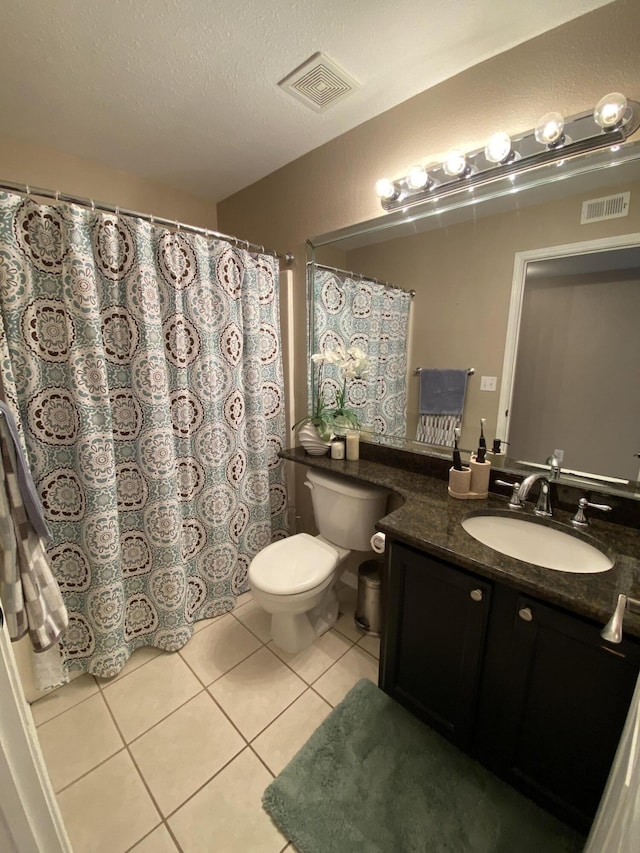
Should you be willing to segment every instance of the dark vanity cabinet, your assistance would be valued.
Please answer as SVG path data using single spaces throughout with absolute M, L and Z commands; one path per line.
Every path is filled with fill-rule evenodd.
M 473 734 L 492 589 L 490 583 L 407 547 L 394 543 L 391 551 L 392 569 L 388 578 L 387 602 L 400 604 L 388 608 L 385 636 L 388 640 L 382 660 L 382 688 L 436 729 L 464 748 L 469 748 Z
M 620 645 L 610 646 L 600 639 L 601 626 L 394 541 L 391 545 L 385 583 L 386 609 L 381 668 L 381 687 L 418 716 L 545 808 L 583 831 L 587 831 L 597 808 L 626 716 L 640 666 L 640 643 L 627 636 Z

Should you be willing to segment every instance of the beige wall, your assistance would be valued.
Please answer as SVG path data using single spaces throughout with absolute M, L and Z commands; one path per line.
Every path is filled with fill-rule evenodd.
M 441 153 L 455 145 L 469 150 L 480 146 L 493 131 L 504 128 L 513 133 L 531 128 L 542 113 L 554 108 L 567 115 L 592 107 L 604 93 L 619 90 L 640 98 L 640 69 L 638 35 L 640 31 L 640 4 L 635 0 L 619 1 L 571 22 L 485 62 L 413 98 L 315 150 L 217 205 L 220 229 L 296 254 L 295 274 L 297 302 L 294 306 L 296 328 L 305 328 L 304 244 L 307 238 L 383 214 L 372 188 L 379 176 L 400 176 L 412 162 Z M 306 354 L 304 334 L 296 341 L 296 417 L 306 414 L 305 366 Z M 347 101 L 337 108 L 349 109 Z
M 55 150 L 44 144 L 31 144 L 0 135 L 0 181 L 8 181 L 60 191 L 67 194 L 90 198 L 138 212 L 179 221 L 188 224 L 217 229 L 217 215 L 216 206 L 169 187 L 113 169 L 95 162 L 81 159 Z M 46 128 L 42 135 L 46 140 Z
M 441 368 L 475 367 L 475 374 L 468 382 L 464 413 L 461 447 L 473 450 L 477 444 L 480 418 L 487 418 L 486 436 L 489 441 L 495 437 L 515 257 L 516 253 L 640 232 L 640 182 L 608 186 L 533 207 L 521 207 L 516 196 L 513 210 L 351 251 L 345 254 L 346 268 L 417 291 L 412 306 L 412 342 L 409 352 L 409 369 L 419 366 Z M 632 202 L 628 217 L 579 225 L 583 200 L 630 190 Z M 407 436 L 415 436 L 418 414 L 419 379 L 409 374 L 407 402 Z M 480 391 L 480 377 L 484 375 L 498 377 L 496 392 Z M 543 456 L 528 457 L 542 462 L 551 453 L 551 446 Z M 323 258 L 324 246 L 319 253 Z

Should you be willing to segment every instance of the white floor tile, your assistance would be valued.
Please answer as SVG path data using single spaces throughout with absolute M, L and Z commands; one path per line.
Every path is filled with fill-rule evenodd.
M 368 678 L 377 685 L 378 679 L 378 663 L 373 657 L 357 646 L 353 646 L 345 655 L 314 683 L 314 689 L 334 707 L 341 701 L 349 690 L 362 678 Z
M 264 731 L 252 742 L 252 747 L 275 775 L 279 774 L 331 711 L 331 706 L 311 690 L 307 690 Z
M 168 816 L 172 812 L 245 747 L 245 741 L 232 726 L 208 693 L 204 691 L 184 705 L 133 743 L 130 750 L 163 815 Z
M 215 851 L 226 853 L 279 853 L 286 844 L 286 840 L 276 828 L 261 806 L 261 797 L 272 777 L 248 747 L 210 782 L 174 814 L 169 820 L 169 824 L 185 853 L 211 853 Z
M 244 736 L 249 740 L 254 737 L 305 690 L 306 684 L 271 652 L 263 647 L 209 687 L 209 691 Z
M 139 668 L 126 677 L 104 688 L 103 694 L 113 713 L 117 723 L 126 741 L 130 742 L 192 697 L 201 690 L 202 686 L 177 653 L 158 657 Z
M 45 723 L 38 730 L 38 736 L 54 791 L 59 791 L 123 748 L 124 744 L 101 695 L 99 693 Z
M 238 610 L 241 607 L 253 600 L 253 594 L 250 590 L 242 594 L 236 599 L 236 603 L 235 605 L 234 612 Z
M 225 614 L 221 614 L 221 615 L 210 618 L 200 620 L 194 623 L 194 634 L 199 632 L 205 628 L 211 625 L 215 622 L 221 619 Z
M 122 751 L 59 794 L 58 801 L 74 853 L 123 853 L 160 823 L 160 817 L 127 751 Z
M 98 692 L 98 688 L 95 678 L 89 674 L 85 674 L 43 696 L 31 705 L 31 710 L 35 724 L 38 726 Z
M 145 646 L 137 649 L 133 652 L 119 673 L 115 676 L 111 678 L 99 678 L 98 683 L 102 686 L 107 686 L 126 676 L 148 662 L 163 654 L 168 654 L 162 650 L 149 646 Z
M 204 685 L 208 685 L 246 658 L 261 646 L 261 642 L 231 615 L 227 614 L 192 637 L 185 647 L 179 653 L 193 670 Z
M 286 652 L 272 642 L 267 646 L 291 668 L 308 684 L 312 683 L 318 678 L 344 654 L 351 648 L 352 642 L 343 635 L 332 630 L 318 637 L 311 646 L 301 652 L 294 654 Z
M 131 853 L 178 853 L 178 849 L 165 826 L 161 825 L 132 848 Z
M 234 616 L 264 643 L 268 643 L 271 639 L 271 614 L 267 613 L 255 600 L 251 600 L 250 602 L 239 608 L 233 611 Z
M 357 601 L 357 595 L 356 590 L 343 584 L 338 590 L 340 615 L 333 629 L 338 631 L 354 642 L 358 642 L 364 635 L 364 632 L 356 626 L 354 619 Z
M 364 649 L 377 659 L 379 660 L 380 656 L 380 644 L 381 642 L 380 637 L 376 637 L 369 635 L 365 635 L 358 643 L 359 646 Z

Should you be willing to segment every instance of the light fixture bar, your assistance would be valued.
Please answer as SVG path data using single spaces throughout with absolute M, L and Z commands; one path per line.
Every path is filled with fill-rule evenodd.
M 558 163 L 586 153 L 621 144 L 640 127 L 640 104 L 635 101 L 627 101 L 625 121 L 618 122 L 615 126 L 604 128 L 595 122 L 593 110 L 574 115 L 566 119 L 561 131 L 564 138 L 561 143 L 544 145 L 536 136 L 536 128 L 512 139 L 509 158 L 500 162 L 492 162 L 487 156 L 485 147 L 465 154 L 468 167 L 460 176 L 451 176 L 444 164 L 425 166 L 430 180 L 421 188 L 413 188 L 405 177 L 387 183 L 394 189 L 388 197 L 380 199 L 382 207 L 387 211 L 408 208 L 428 200 L 450 195 L 485 185 L 510 175 L 514 176 L 546 164 Z

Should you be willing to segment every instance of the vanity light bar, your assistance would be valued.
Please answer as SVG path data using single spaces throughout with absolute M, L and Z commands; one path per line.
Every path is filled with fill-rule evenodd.
M 621 144 L 640 127 L 640 103 L 629 100 L 620 93 L 611 93 L 600 100 L 594 110 L 574 115 L 566 119 L 557 112 L 548 113 L 541 117 L 535 128 L 512 140 L 506 132 L 501 131 L 492 135 L 484 148 L 466 153 L 457 149 L 449 153 L 442 164 L 414 165 L 404 177 L 394 180 L 383 178 L 376 183 L 376 192 L 384 209 L 390 211 L 412 206 L 418 203 L 484 185 L 510 175 L 515 179 L 516 174 L 550 163 L 560 165 L 569 158 L 592 151 Z

